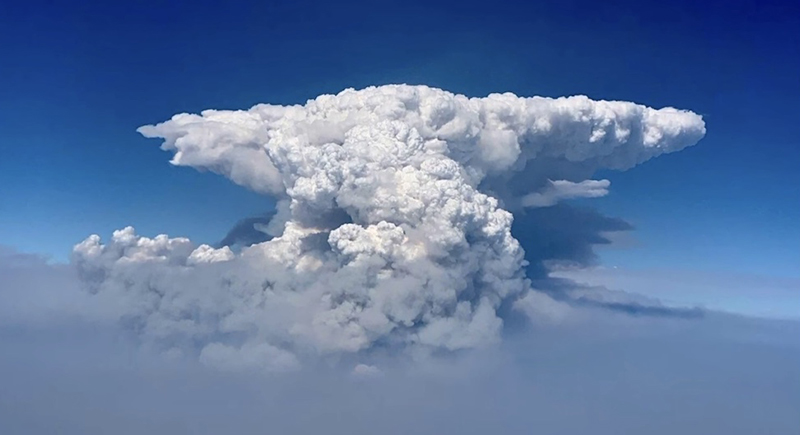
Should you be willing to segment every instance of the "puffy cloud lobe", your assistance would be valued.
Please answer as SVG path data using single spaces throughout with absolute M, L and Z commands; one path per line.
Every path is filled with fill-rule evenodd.
M 289 368 L 305 355 L 365 351 L 376 345 L 455 350 L 495 343 L 503 325 L 497 311 L 503 303 L 525 296 L 531 289 L 525 273 L 525 252 L 511 232 L 513 215 L 500 205 L 520 200 L 490 189 L 513 173 L 525 174 L 530 162 L 552 160 L 565 167 L 626 169 L 655 156 L 695 144 L 706 132 L 702 119 L 693 113 L 669 108 L 657 110 L 626 102 L 593 101 L 586 98 L 520 98 L 510 94 L 494 94 L 484 98 L 470 98 L 423 86 L 384 86 L 320 96 L 303 106 L 258 105 L 247 111 L 205 111 L 200 115 L 180 114 L 163 123 L 138 129 L 144 136 L 164 138 L 163 149 L 174 152 L 172 164 L 217 172 L 245 187 L 278 198 L 278 211 L 269 223 L 252 221 L 267 237 L 236 254 L 226 248 L 196 247 L 187 239 L 162 236 L 151 239 L 134 235 L 132 227 L 117 231 L 106 245 L 95 235 L 75 247 L 74 260 L 93 292 L 116 301 L 122 319 L 134 326 L 149 343 L 180 350 L 202 342 L 201 360 L 220 367 L 225 360 L 233 367 Z M 552 205 L 563 198 L 601 196 L 609 182 L 557 180 L 545 186 L 531 185 L 521 203 L 530 206 Z
M 694 144 L 706 133 L 701 116 L 672 108 L 654 109 L 628 102 L 591 100 L 583 96 L 552 99 L 543 97 L 521 98 L 509 93 L 490 95 L 484 98 L 471 98 L 424 86 L 397 85 L 345 90 L 337 95 L 323 95 L 302 106 L 258 105 L 247 111 L 205 111 L 200 115 L 180 114 L 161 124 L 141 127 L 139 131 L 147 137 L 165 138 L 162 148 L 174 152 L 173 164 L 217 171 L 238 183 L 260 192 L 282 193 L 296 185 L 299 178 L 309 178 L 313 163 L 342 151 L 343 146 L 380 136 L 364 153 L 394 167 L 419 158 L 426 150 L 451 159 L 471 173 L 500 172 L 539 156 L 562 157 L 571 162 L 592 161 L 596 167 L 627 169 L 660 154 L 677 151 Z M 391 136 L 413 134 L 403 145 L 392 144 Z M 321 174 L 315 181 L 324 181 Z

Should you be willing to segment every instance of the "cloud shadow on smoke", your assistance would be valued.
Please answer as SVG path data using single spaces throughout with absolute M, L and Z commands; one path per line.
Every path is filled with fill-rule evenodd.
M 635 316 L 672 317 L 690 319 L 703 317 L 705 311 L 697 307 L 670 307 L 662 305 L 658 300 L 620 291 L 614 291 L 598 286 L 585 286 L 564 278 L 549 277 L 548 263 L 558 263 L 581 267 L 598 264 L 594 246 L 612 243 L 606 235 L 610 232 L 632 231 L 634 227 L 623 219 L 606 216 L 591 208 L 573 206 L 563 202 L 547 207 L 517 210 L 511 231 L 525 250 L 525 259 L 529 262 L 526 271 L 535 288 L 556 300 L 583 307 L 603 309 Z M 219 243 L 218 247 L 242 248 L 270 240 L 274 237 L 263 230 L 278 212 L 274 209 L 262 215 L 245 218 L 236 223 Z M 508 326 L 520 327 L 526 320 L 512 309 L 512 300 L 498 310 Z M 309 244 L 319 247 L 327 244 L 328 232 L 322 232 L 304 240 L 303 245 L 308 249 L 313 248 Z
M 646 305 L 634 302 L 606 302 L 589 299 L 578 298 L 572 300 L 573 304 L 584 306 L 601 308 L 636 316 L 669 317 L 692 319 L 702 318 L 706 312 L 702 309 L 697 307 L 689 308 L 659 306 L 657 305 Z
M 702 317 L 705 313 L 701 308 L 670 307 L 662 305 L 658 300 L 620 291 L 614 291 L 598 286 L 585 286 L 566 279 L 549 276 L 549 265 L 554 263 L 580 267 L 587 267 L 597 264 L 597 257 L 594 251 L 594 246 L 612 243 L 605 235 L 610 232 L 631 231 L 634 227 L 622 219 L 606 216 L 595 210 L 560 203 L 553 206 L 518 211 L 511 231 L 525 250 L 525 258 L 529 263 L 526 270 L 534 288 L 547 294 L 554 299 L 576 306 L 604 309 L 636 316 L 672 317 L 691 319 Z
M 242 219 L 236 223 L 216 246 L 217 248 L 228 247 L 235 250 L 269 241 L 281 234 L 283 229 L 281 225 L 283 224 L 281 210 L 286 205 L 279 202 L 274 208 L 263 214 Z M 343 209 L 337 208 L 323 212 L 316 210 L 304 210 L 304 223 L 319 228 L 330 230 L 346 223 L 353 223 L 352 217 Z M 323 246 L 327 244 L 327 240 L 323 241 L 317 240 L 322 236 L 326 237 L 331 231 L 323 231 L 319 235 L 303 242 L 311 249 L 313 245 Z
M 562 203 L 555 206 L 516 211 L 512 232 L 525 250 L 525 258 L 529 263 L 527 271 L 529 277 L 535 280 L 546 277 L 548 271 L 547 262 L 557 262 L 581 266 L 587 266 L 595 264 L 597 257 L 593 249 L 595 245 L 607 244 L 611 241 L 602 234 L 609 232 L 633 230 L 632 225 L 622 219 L 605 216 L 593 209 L 577 207 Z
M 268 225 L 277 212 L 273 210 L 259 216 L 249 217 L 239 220 L 228 232 L 222 240 L 217 243 L 217 248 L 226 247 L 237 248 L 245 247 L 271 240 L 273 237 L 262 230 L 264 226 Z

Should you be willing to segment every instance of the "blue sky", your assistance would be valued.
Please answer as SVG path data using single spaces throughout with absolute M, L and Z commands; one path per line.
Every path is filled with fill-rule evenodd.
M 217 242 L 236 220 L 268 209 L 269 201 L 214 175 L 168 165 L 169 155 L 135 132 L 136 127 L 166 119 L 174 113 L 212 108 L 245 108 L 259 102 L 300 103 L 319 94 L 382 83 L 420 83 L 474 96 L 500 91 L 549 96 L 585 94 L 595 99 L 629 100 L 657 107 L 670 105 L 704 114 L 709 133 L 698 146 L 662 157 L 627 172 L 603 174 L 612 180 L 611 195 L 588 202 L 608 214 L 623 217 L 636 225 L 636 248 L 601 251 L 606 263 L 634 268 L 660 267 L 796 277 L 800 274 L 800 123 L 797 118 L 800 89 L 800 10 L 796 2 L 719 1 L 679 2 L 547 2 L 526 5 L 498 2 L 365 2 L 272 4 L 268 2 L 137 2 L 133 3 L 5 2 L 0 8 L 0 201 L 0 243 L 64 260 L 71 246 L 93 232 L 106 236 L 114 229 L 133 224 L 141 234 L 185 235 L 202 242 Z
M 800 333 L 800 2 L 740 0 L 476 2 L 389 1 L 327 2 L 185 1 L 87 2 L 58 0 L 0 1 L 0 344 L 0 433 L 50 434 L 301 433 L 459 433 L 620 434 L 800 434 Z M 524 96 L 575 95 L 689 109 L 704 116 L 708 133 L 697 146 L 659 157 L 625 172 L 601 172 L 592 178 L 612 180 L 609 196 L 574 201 L 630 222 L 635 228 L 599 250 L 601 266 L 558 270 L 547 278 L 539 267 L 551 254 L 581 261 L 597 230 L 619 222 L 565 208 L 543 208 L 524 235 L 531 246 L 533 288 L 487 311 L 483 296 L 465 324 L 463 308 L 477 303 L 473 286 L 437 311 L 419 311 L 413 321 L 374 330 L 381 316 L 356 316 L 357 310 L 384 306 L 392 318 L 440 297 L 436 286 L 409 286 L 400 272 L 394 290 L 415 290 L 402 297 L 375 298 L 375 287 L 347 274 L 327 274 L 328 267 L 284 268 L 267 254 L 189 267 L 183 247 L 165 250 L 173 262 L 150 261 L 162 255 L 163 241 L 133 250 L 130 237 L 108 243 L 112 231 L 132 224 L 144 237 L 164 233 L 207 243 L 219 241 L 238 220 L 270 210 L 271 200 L 234 185 L 224 177 L 168 164 L 171 155 L 135 130 L 182 112 L 247 108 L 257 103 L 294 104 L 325 93 L 388 83 L 424 84 L 472 96 L 508 91 Z M 93 233 L 101 234 L 109 249 L 85 244 L 80 262 L 65 264 L 72 246 Z M 501 281 L 503 294 L 523 280 L 516 274 Z M 450 290 L 457 268 L 449 268 L 440 289 Z M 488 347 L 469 347 L 470 340 L 498 338 Z M 357 331 L 372 331 L 366 344 L 355 342 Z M 485 280 L 486 292 L 495 300 L 494 280 Z M 306 238 L 276 254 L 290 254 Z M 475 271 L 465 282 L 482 282 Z

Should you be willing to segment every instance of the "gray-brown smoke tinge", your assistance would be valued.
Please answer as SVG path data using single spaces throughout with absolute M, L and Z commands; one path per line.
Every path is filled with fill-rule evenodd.
M 258 222 L 267 238 L 236 253 L 225 247 L 197 246 L 186 238 L 140 237 L 129 227 L 118 231 L 104 244 L 96 234 L 75 246 L 73 260 L 79 267 L 86 286 L 149 344 L 173 353 L 191 352 L 200 343 L 199 360 L 226 369 L 292 370 L 308 358 L 321 355 L 366 352 L 377 345 L 411 353 L 474 348 L 497 342 L 503 325 L 499 310 L 522 300 L 528 315 L 537 316 L 537 300 L 546 312 L 559 303 L 533 288 L 528 273 L 541 265 L 526 262 L 526 252 L 512 233 L 513 213 L 526 213 L 558 206 L 563 199 L 604 196 L 610 182 L 589 179 L 599 169 L 625 170 L 661 154 L 678 151 L 699 141 L 706 131 L 700 115 L 667 107 L 658 110 L 628 102 L 594 101 L 582 96 L 555 99 L 498 94 L 473 99 L 429 87 L 397 85 L 344 91 L 336 95 L 324 95 L 297 106 L 258 105 L 243 111 L 205 111 L 200 114 L 180 114 L 163 123 L 139 128 L 143 136 L 164 139 L 162 148 L 173 153 L 172 164 L 214 171 L 249 189 L 274 198 L 278 210 L 268 223 Z M 528 252 L 527 257 L 543 261 L 547 257 Z

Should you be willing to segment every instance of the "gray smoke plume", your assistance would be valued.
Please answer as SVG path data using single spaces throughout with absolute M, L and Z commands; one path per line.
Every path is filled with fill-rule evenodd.
M 524 300 L 524 312 L 534 317 L 561 304 L 531 284 L 547 279 L 547 260 L 590 261 L 601 231 L 628 229 L 625 223 L 558 204 L 564 199 L 603 196 L 610 182 L 589 179 L 597 169 L 625 170 L 659 155 L 694 145 L 706 132 L 701 116 L 672 108 L 654 109 L 628 102 L 594 101 L 582 96 L 556 99 L 497 94 L 475 99 L 424 86 L 391 85 L 320 96 L 301 106 L 258 105 L 246 111 L 205 111 L 200 114 L 177 114 L 164 123 L 139 128 L 144 137 L 164 139 L 162 149 L 173 153 L 172 164 L 216 172 L 245 187 L 276 199 L 279 208 L 269 222 L 253 222 L 265 236 L 237 253 L 226 247 L 196 246 L 186 238 L 139 237 L 131 227 L 116 231 L 105 245 L 96 234 L 74 247 L 73 259 L 86 286 L 147 344 L 175 354 L 199 352 L 200 361 L 224 369 L 290 370 L 312 356 L 365 353 L 378 347 L 414 353 L 466 349 L 494 344 L 500 337 L 504 309 Z M 513 212 L 523 217 L 525 229 L 514 223 Z

